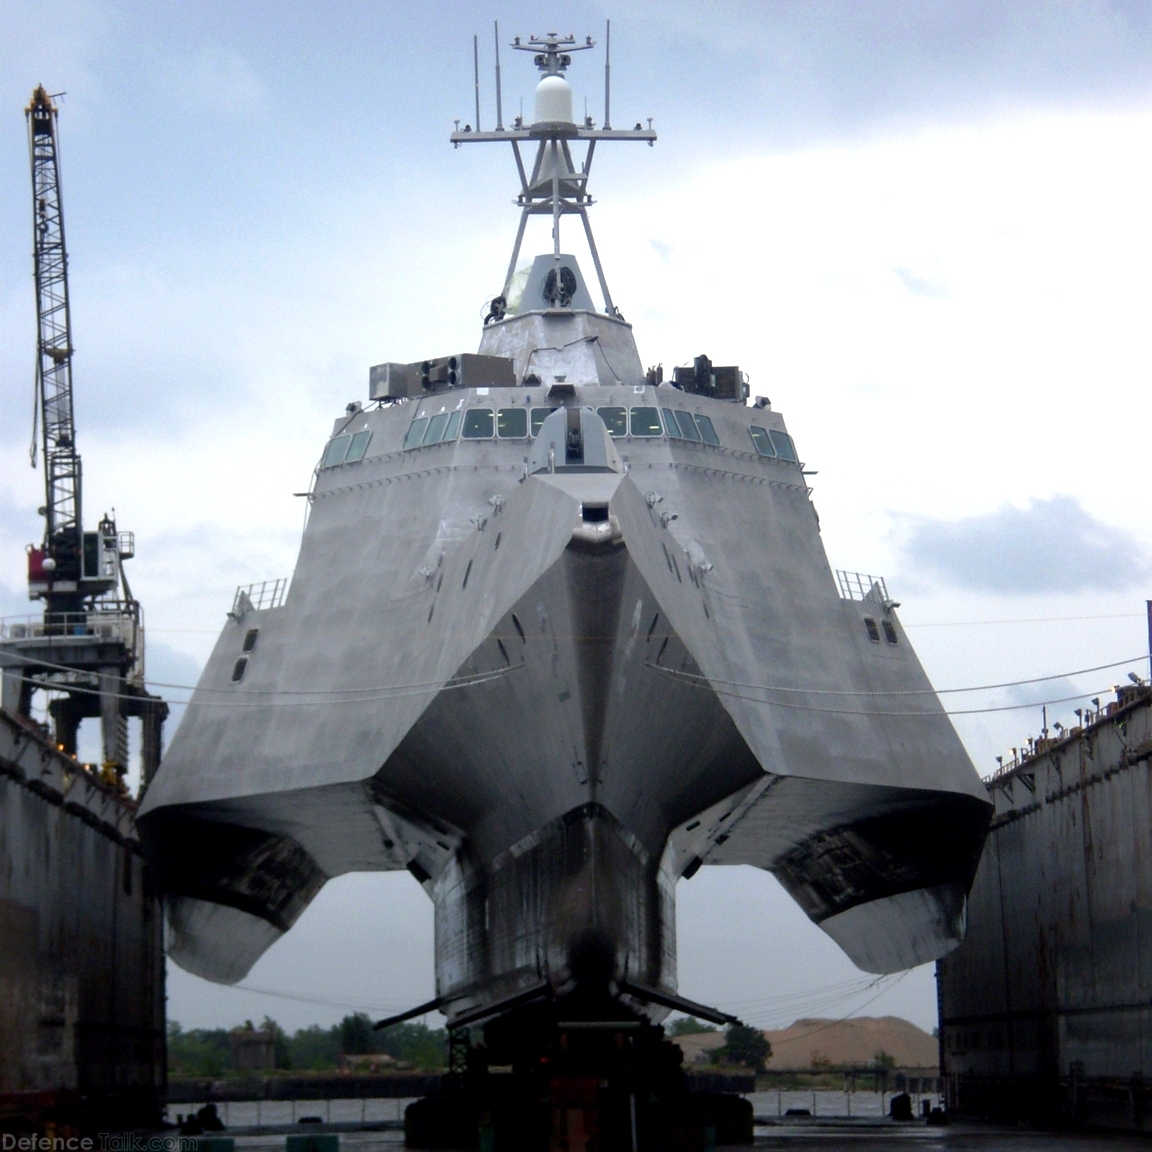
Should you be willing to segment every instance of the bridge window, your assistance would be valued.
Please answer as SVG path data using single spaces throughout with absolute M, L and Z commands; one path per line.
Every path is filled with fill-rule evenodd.
M 411 424 L 403 445 L 403 449 L 411 449 L 417 447 L 422 443 L 429 420 L 424 417 L 418 417 Z
M 663 432 L 658 409 L 654 407 L 633 407 L 631 411 L 631 435 L 638 437 L 650 437 L 661 436 Z
M 895 645 L 898 643 L 898 637 L 894 626 L 890 620 L 886 619 L 882 621 L 882 628 L 885 640 L 888 644 Z
M 503 408 L 498 411 L 498 435 L 503 438 L 523 438 L 528 436 L 528 410 L 524 408 Z
M 627 432 L 627 413 L 625 407 L 609 406 L 597 408 L 597 413 L 604 423 L 610 435 L 615 438 L 625 436 Z
M 719 438 L 715 430 L 712 420 L 706 416 L 696 414 L 695 419 L 698 428 L 703 442 L 712 446 L 719 446 L 720 442 Z
M 544 407 L 531 408 L 531 435 L 534 439 L 537 436 L 544 421 L 551 412 L 556 409 Z
M 425 446 L 435 445 L 442 441 L 449 418 L 449 413 L 440 413 L 430 418 L 422 443 Z
M 791 437 L 787 433 L 771 429 L 770 434 L 777 457 L 790 462 L 797 462 L 797 457 Z
M 693 442 L 698 442 L 702 439 L 692 415 L 686 411 L 682 410 L 677 410 L 675 414 L 677 418 L 683 438 Z
M 332 467 L 343 463 L 352 438 L 350 435 L 341 435 L 332 439 L 327 447 L 322 464 L 324 468 Z
M 677 439 L 682 438 L 677 420 L 672 410 L 663 407 L 662 411 L 665 423 L 667 427 L 667 434 L 670 438 Z
M 448 423 L 441 442 L 445 442 L 456 441 L 463 415 L 462 410 L 458 409 L 451 413 Z
M 372 435 L 371 430 L 363 430 L 353 435 L 345 457 L 345 463 L 359 462 L 364 456 Z
M 864 622 L 867 634 L 870 641 L 876 643 L 880 643 L 880 637 L 878 628 L 875 619 L 869 617 L 865 617 Z
M 750 435 L 757 452 L 763 457 L 775 457 L 776 453 L 767 430 L 760 426 L 752 425 L 749 429 Z
M 464 438 L 493 438 L 495 425 L 493 409 L 489 408 L 470 408 L 465 415 L 462 434 Z

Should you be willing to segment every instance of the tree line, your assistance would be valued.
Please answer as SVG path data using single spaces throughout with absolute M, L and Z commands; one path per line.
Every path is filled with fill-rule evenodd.
M 385 1054 L 418 1071 L 433 1071 L 445 1067 L 447 1062 L 447 1036 L 444 1028 L 433 1029 L 422 1023 L 405 1023 L 377 1032 L 373 1031 L 371 1018 L 363 1013 L 354 1013 L 328 1028 L 312 1025 L 289 1034 L 268 1016 L 257 1028 L 274 1036 L 274 1068 L 284 1071 L 331 1071 L 337 1069 L 340 1055 Z M 170 1021 L 167 1035 L 169 1077 L 221 1077 L 235 1071 L 232 1060 L 232 1029 L 183 1029 L 177 1021 Z M 252 1031 L 256 1026 L 248 1020 L 243 1026 Z

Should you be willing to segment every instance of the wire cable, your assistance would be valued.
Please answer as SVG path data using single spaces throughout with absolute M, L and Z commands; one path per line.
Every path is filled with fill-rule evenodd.
M 335 699 L 249 700 L 197 700 L 193 697 L 185 700 L 171 700 L 164 703 L 185 706 L 194 703 L 198 706 L 210 708 L 249 708 L 359 704 L 468 687 L 493 681 L 526 666 L 522 663 L 504 668 L 462 677 L 416 685 L 402 685 L 387 689 L 364 689 L 372 695 L 345 696 Z M 149 698 L 127 693 L 104 693 L 97 687 L 47 682 L 27 675 L 17 678 L 42 690 L 103 696 L 108 698 L 137 701 Z M 77 670 L 56 664 L 56 670 L 72 672 Z M 316 694 L 323 694 L 323 690 L 317 690 Z M 156 687 L 156 682 L 146 682 Z
M 797 710 L 831 715 L 904 718 L 913 717 L 928 718 L 942 716 L 961 716 L 1030 709 L 1100 696 L 1107 692 L 1109 688 L 1091 690 L 1064 697 L 1013 704 L 965 709 L 947 709 L 916 711 L 899 711 L 883 709 L 857 709 L 833 708 L 763 699 L 716 687 L 706 682 L 700 683 L 695 678 L 689 679 L 675 670 L 660 668 L 665 673 L 682 679 L 688 686 L 713 692 L 718 695 L 783 709 Z M 655 664 L 645 666 L 656 668 Z
M 1068 678 L 1148 660 L 1147 654 L 1140 656 L 1097 666 L 1026 679 L 966 687 L 938 689 L 931 688 L 917 689 L 870 690 L 801 688 L 786 686 L 772 686 L 717 679 L 647 663 L 646 666 L 681 678 L 705 681 L 711 686 L 720 685 L 766 692 L 774 692 L 821 696 L 883 697 L 898 696 L 937 696 L 949 694 L 964 694 L 1024 686 Z
M 304 993 L 290 992 L 241 984 L 224 986 L 238 991 L 247 992 L 289 1001 L 328 1007 L 345 1008 L 355 1010 L 361 1010 L 371 1013 L 389 1012 L 405 1007 L 408 1002 L 372 1002 L 361 1000 L 353 1001 Z
M 837 1019 L 825 1021 L 821 1021 L 819 1025 L 797 1035 L 788 1037 L 789 1042 L 802 1040 L 821 1033 L 844 1023 L 901 983 L 912 969 L 907 969 L 901 972 L 885 975 L 876 980 L 873 985 L 877 990 L 874 994 L 847 1014 Z

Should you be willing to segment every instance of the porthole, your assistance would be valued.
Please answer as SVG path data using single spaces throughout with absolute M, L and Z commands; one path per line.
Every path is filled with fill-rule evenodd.
M 898 642 L 898 637 L 894 626 L 890 620 L 884 619 L 881 624 L 885 640 L 889 645 L 896 645 Z
M 868 637 L 871 642 L 880 643 L 880 636 L 876 621 L 870 617 L 865 617 L 864 622 Z
M 254 628 L 247 631 L 242 648 L 243 653 L 251 653 L 255 649 L 259 633 L 259 628 Z
M 248 657 L 241 657 L 235 662 L 231 676 L 231 681 L 236 684 L 243 679 L 248 661 Z

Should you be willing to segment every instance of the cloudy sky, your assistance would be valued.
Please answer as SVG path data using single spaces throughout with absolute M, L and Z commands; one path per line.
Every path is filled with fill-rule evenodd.
M 59 93 L 86 518 L 112 508 L 138 541 L 130 577 L 148 612 L 150 676 L 177 685 L 194 680 L 238 584 L 292 572 L 306 486 L 333 416 L 366 394 L 367 365 L 475 347 L 483 302 L 499 289 L 515 225 L 511 158 L 498 148 L 449 148 L 452 119 L 472 120 L 471 34 L 480 33 L 482 67 L 490 68 L 493 18 L 509 38 L 553 29 L 597 36 L 612 17 L 614 122 L 653 117 L 660 143 L 597 153 L 594 223 L 615 299 L 632 322 L 644 362 L 681 363 L 699 352 L 742 367 L 785 416 L 810 470 L 832 565 L 884 574 L 934 684 L 947 689 L 1052 675 L 1047 685 L 946 697 L 979 771 L 1040 726 L 1039 703 L 1108 687 L 1127 669 L 1070 674 L 1144 653 L 1152 546 L 1144 509 L 1152 244 L 1152 4 L 1073 0 L 903 0 L 505 5 L 257 2 L 184 5 L 72 0 L 0 0 L 0 613 L 24 613 L 23 546 L 40 536 L 41 475 L 28 467 L 34 338 L 27 144 L 22 109 L 37 82 Z M 333 883 L 245 983 L 305 1000 L 215 988 L 173 970 L 170 1014 L 190 1026 L 272 1014 L 289 1026 L 336 1018 L 349 1006 L 398 1009 L 431 996 L 431 907 L 408 875 L 348 877 Z M 930 969 L 874 989 L 791 905 L 768 875 L 708 868 L 680 887 L 681 987 L 686 995 L 735 1007 L 766 1025 L 798 1015 L 895 1012 L 931 1027 L 935 1000 Z M 579 55 L 571 75 L 579 106 L 601 117 L 600 53 Z M 531 60 L 503 55 L 506 118 L 532 100 Z M 494 123 L 491 83 L 485 79 L 481 125 Z M 1065 723 L 1078 700 L 1049 707 Z M 527 255 L 548 245 L 542 232 L 528 238 Z

